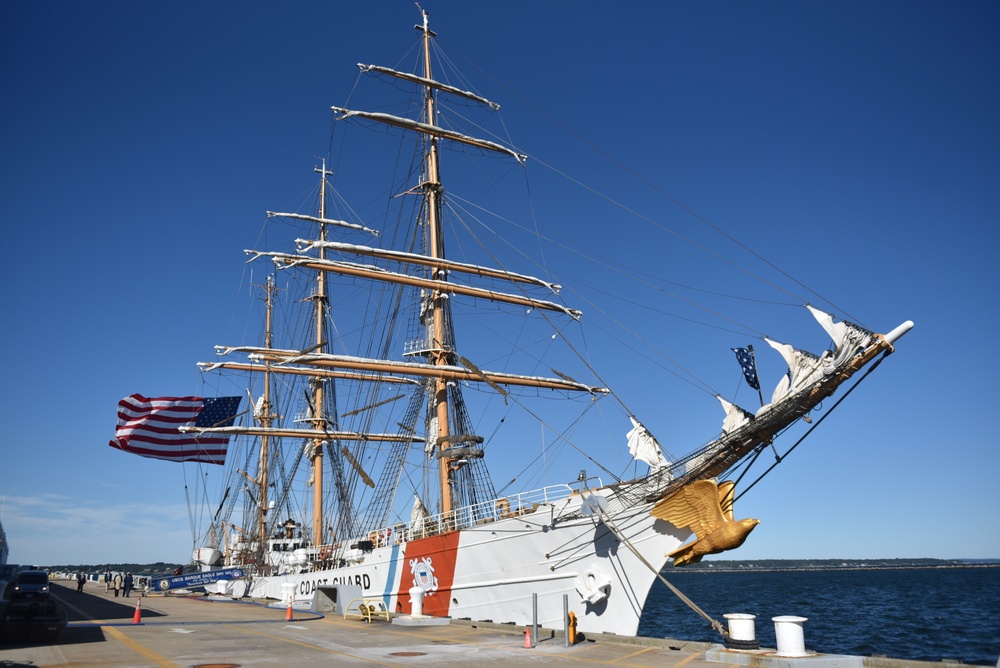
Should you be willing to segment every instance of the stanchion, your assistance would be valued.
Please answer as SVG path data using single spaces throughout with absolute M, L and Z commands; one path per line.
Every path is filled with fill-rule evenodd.
M 136 607 L 134 612 L 132 624 L 141 624 L 141 595 L 137 601 Z

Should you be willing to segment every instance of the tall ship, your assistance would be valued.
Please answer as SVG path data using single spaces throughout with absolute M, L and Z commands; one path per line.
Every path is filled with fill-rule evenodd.
M 233 595 L 306 601 L 323 585 L 354 586 L 392 612 L 411 614 L 414 587 L 422 590 L 424 615 L 561 628 L 568 609 L 576 616 L 578 631 L 636 635 L 648 594 L 669 561 L 681 566 L 742 545 L 758 521 L 734 515 L 734 500 L 748 470 L 791 426 L 817 422 L 840 386 L 856 382 L 891 352 L 911 321 L 881 335 L 809 305 L 800 311 L 829 334 L 829 349 L 816 354 L 765 338 L 788 364 L 769 400 L 748 409 L 718 395 L 722 425 L 705 425 L 703 442 L 681 457 L 667 451 L 642 417 L 629 409 L 630 395 L 654 391 L 641 383 L 616 390 L 590 362 L 582 330 L 588 319 L 540 262 L 535 273 L 506 262 L 530 252 L 513 241 L 498 251 L 487 244 L 491 213 L 464 188 L 481 173 L 456 166 L 459 157 L 487 163 L 482 174 L 522 172 L 532 159 L 498 134 L 469 132 L 500 106 L 475 91 L 437 76 L 442 56 L 423 11 L 411 70 L 360 64 L 359 86 L 380 86 L 403 99 L 397 107 L 333 106 L 334 132 L 349 126 L 374 148 L 357 167 L 327 158 L 317 163 L 315 204 L 293 212 L 267 212 L 269 222 L 289 240 L 277 250 L 250 250 L 262 329 L 249 343 L 217 346 L 215 360 L 198 363 L 215 395 L 209 420 L 204 397 L 126 398 L 119 407 L 119 435 L 110 445 L 150 456 L 187 459 L 226 474 L 200 533 L 193 560 L 207 569 L 237 568 Z M 158 407 L 173 411 L 186 402 L 206 411 L 197 419 L 179 416 L 176 431 L 191 450 L 183 456 L 157 454 L 154 437 L 142 453 L 143 421 Z M 377 216 L 359 212 L 368 195 L 344 194 L 345 181 L 359 190 L 375 180 L 374 162 L 389 152 L 413 156 L 409 166 L 394 172 Z M 760 391 L 753 348 L 738 348 L 733 372 Z M 601 464 L 598 457 L 613 450 L 632 453 L 624 473 Z M 582 423 L 604 407 L 599 418 L 619 437 L 611 442 Z M 490 474 L 500 465 L 506 473 L 500 485 Z M 518 229 L 535 228 L 526 218 Z

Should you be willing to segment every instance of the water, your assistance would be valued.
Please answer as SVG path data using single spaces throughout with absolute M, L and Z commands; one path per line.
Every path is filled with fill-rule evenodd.
M 756 614 L 756 636 L 762 647 L 776 647 L 772 616 L 795 615 L 809 618 L 803 625 L 806 650 L 824 653 L 868 656 L 881 655 L 902 659 L 930 661 L 957 660 L 969 664 L 997 665 L 1000 654 L 1000 568 L 950 568 L 946 569 L 718 572 L 669 570 L 664 573 L 669 581 L 713 618 L 725 624 L 724 613 Z M 659 582 L 655 583 L 638 630 L 641 636 L 720 642 L 720 637 L 706 622 Z

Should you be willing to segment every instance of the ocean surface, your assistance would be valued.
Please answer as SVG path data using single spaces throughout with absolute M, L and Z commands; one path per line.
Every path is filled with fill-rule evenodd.
M 756 615 L 755 634 L 762 647 L 775 648 L 773 616 L 794 615 L 809 618 L 803 625 L 806 650 L 815 652 L 866 656 L 879 655 L 902 659 L 930 661 L 957 660 L 967 664 L 997 665 L 1000 654 L 1000 568 L 993 567 L 958 568 L 719 572 L 667 570 L 663 576 L 710 616 L 726 625 L 725 613 L 747 613 Z M 639 629 L 640 636 L 721 642 L 720 636 L 701 618 L 659 581 L 654 583 Z

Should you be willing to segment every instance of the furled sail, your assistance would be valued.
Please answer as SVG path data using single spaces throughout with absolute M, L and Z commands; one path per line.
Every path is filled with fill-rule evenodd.
M 330 225 L 352 229 L 367 232 L 375 236 L 379 235 L 378 231 L 364 226 L 341 220 L 331 219 L 294 213 L 275 212 L 267 211 L 267 217 L 282 217 L 291 218 L 314 222 L 326 225 Z
M 302 364 L 317 368 L 323 367 L 350 370 L 438 378 L 449 380 L 476 382 L 486 376 L 495 384 L 554 389 L 605 395 L 609 391 L 605 388 L 589 386 L 579 382 L 558 378 L 531 376 L 483 370 L 478 373 L 461 366 L 447 365 L 436 366 L 422 363 L 396 361 L 317 353 L 303 353 L 299 351 L 250 346 L 228 347 L 219 346 L 216 350 L 220 356 L 237 352 L 248 353 L 248 358 L 254 361 L 269 362 L 278 365 Z
M 379 122 L 437 137 L 509 155 L 521 164 L 525 163 L 527 156 L 519 153 L 497 143 L 488 140 L 480 139 L 440 127 L 423 123 L 409 119 L 378 112 L 365 112 L 333 106 L 333 111 L 342 115 L 338 120 L 343 120 L 356 117 Z
M 410 520 L 412 531 L 416 534 L 422 533 L 425 522 L 429 519 L 430 515 L 428 511 L 419 496 L 414 496 L 414 503 L 411 512 Z
M 787 396 L 803 389 L 822 379 L 826 373 L 823 359 L 809 352 L 796 349 L 790 345 L 774 341 L 765 337 L 765 341 L 782 355 L 789 368 L 789 373 L 781 378 L 772 396 L 772 404 L 776 403 Z
M 634 427 L 627 434 L 629 452 L 636 460 L 644 462 L 654 469 L 665 467 L 670 464 L 664 457 L 659 444 L 653 435 L 638 421 L 633 416 L 628 417 Z
M 358 63 L 359 69 L 363 72 L 373 71 L 378 73 L 387 74 L 402 79 L 476 101 L 489 107 L 494 110 L 499 110 L 500 105 L 487 99 L 468 91 L 463 90 L 434 80 L 408 73 L 395 70 L 385 67 L 375 65 Z
M 848 322 L 834 322 L 832 316 L 811 306 L 806 305 L 811 314 L 830 336 L 834 344 L 833 354 L 825 362 L 826 373 L 830 373 L 841 365 L 845 363 L 859 351 L 867 347 L 873 340 L 872 333 Z
M 723 423 L 722 429 L 723 433 L 727 435 L 735 431 L 743 426 L 753 419 L 753 415 L 740 407 L 727 401 L 722 396 L 716 396 L 726 413 Z
M 562 286 L 534 277 L 503 270 L 438 258 L 434 258 L 419 254 L 375 248 L 361 245 L 329 241 L 296 239 L 297 249 L 300 253 L 320 248 L 398 261 L 400 262 L 433 266 L 452 271 L 458 271 L 475 275 L 543 286 L 558 295 Z
M 547 300 L 534 299 L 518 294 L 510 294 L 482 288 L 445 281 L 429 279 L 385 270 L 377 266 L 329 260 L 278 252 L 264 252 L 245 250 L 254 259 L 261 257 L 271 257 L 278 268 L 303 267 L 345 275 L 354 276 L 415 287 L 437 290 L 445 294 L 458 294 L 478 298 L 561 312 L 578 321 L 582 312 Z

